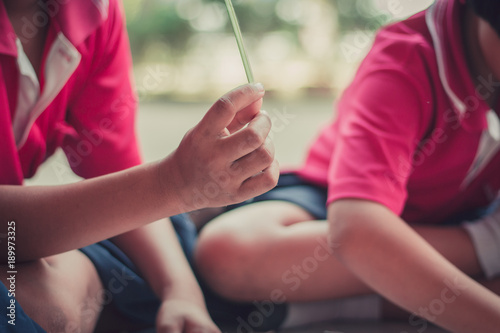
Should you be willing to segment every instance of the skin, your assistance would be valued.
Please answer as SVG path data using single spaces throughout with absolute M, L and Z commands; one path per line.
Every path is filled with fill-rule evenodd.
M 333 240 L 339 244 L 334 255 L 357 277 L 375 291 L 410 312 L 419 313 L 428 320 L 454 332 L 470 332 L 474 331 L 493 332 L 497 330 L 500 319 L 500 298 L 470 278 L 447 260 L 403 221 L 380 204 L 361 200 L 339 200 L 331 205 L 328 210 L 330 230 Z M 427 315 L 420 310 L 422 306 L 430 304 L 436 299 L 442 297 L 443 290 L 449 289 L 450 281 L 459 288 L 460 293 L 452 302 L 446 303 L 446 310 L 437 316 Z M 391 256 L 391 260 L 383 259 Z
M 308 213 L 294 204 L 276 201 L 267 201 L 245 206 L 221 215 L 206 225 L 202 230 L 195 255 L 197 267 L 211 287 L 225 297 L 240 301 L 267 300 L 275 289 L 281 290 L 286 300 L 292 302 L 321 300 L 368 293 L 373 291 L 361 281 L 335 257 L 333 249 L 328 251 L 327 243 L 328 225 L 325 221 L 314 221 Z M 473 247 L 465 231 L 461 228 L 441 228 L 426 226 L 413 226 L 416 231 L 443 254 L 455 265 L 473 276 L 481 276 L 481 271 L 475 255 Z M 312 257 L 317 265 L 316 269 L 307 269 L 315 266 L 310 263 Z
M 6 219 L 27 220 L 30 224 L 19 224 L 16 237 L 23 245 L 16 253 L 18 260 L 27 261 L 82 247 L 136 228 L 148 222 L 199 208 L 200 202 L 209 206 L 219 206 L 240 201 L 274 186 L 277 176 L 277 162 L 273 160 L 274 150 L 271 141 L 266 139 L 271 127 L 269 116 L 258 111 L 263 92 L 248 84 L 231 92 L 216 103 L 198 125 L 185 136 L 177 150 L 163 160 L 102 177 L 91 179 L 75 184 L 47 187 L 0 186 L 0 214 Z M 223 172 L 228 175 L 227 179 L 218 183 L 220 190 L 203 196 L 203 187 L 213 181 L 211 176 Z M 246 128 L 229 135 L 228 128 L 237 129 L 241 128 L 240 120 L 246 121 L 249 115 L 255 115 Z M 239 120 L 233 117 L 238 110 L 244 113 Z M 39 214 L 36 221 L 30 221 L 35 213 Z M 200 192 L 203 200 L 192 196 Z M 66 229 L 60 230 L 62 221 Z M 88 207 L 93 207 L 92 211 L 88 211 Z
M 271 125 L 268 115 L 260 110 L 264 89 L 258 85 L 245 85 L 225 94 L 210 108 L 203 119 L 187 133 L 177 149 L 163 160 L 74 184 L 48 187 L 29 187 L 0 185 L 0 220 L 16 222 L 16 299 L 28 315 L 49 332 L 71 331 L 78 328 L 82 332 L 100 331 L 110 327 L 114 329 L 131 329 L 130 323 L 121 318 L 114 308 L 107 306 L 103 312 L 102 292 L 104 288 L 93 265 L 87 257 L 76 249 L 110 237 L 135 263 L 161 301 L 161 305 L 157 316 L 157 331 L 169 333 L 219 332 L 208 315 L 201 292 L 178 243 L 174 230 L 166 217 L 204 207 L 217 207 L 241 201 L 272 188 L 277 183 L 278 169 L 272 142 L 267 138 Z M 39 10 L 34 0 L 10 1 L 4 0 L 8 15 L 16 32 L 22 27 L 20 20 Z M 41 28 L 31 40 L 23 40 L 23 47 L 35 70 L 39 72 L 46 30 Z M 7 262 L 7 241 L 0 242 L 0 279 L 9 289 Z M 207 194 L 203 186 L 217 184 L 217 191 Z M 7 224 L 2 224 L 0 233 L 7 234 Z M 200 193 L 197 200 L 193 200 L 193 193 Z
M 410 225 L 380 204 L 364 200 L 346 199 L 333 202 L 328 208 L 327 223 L 312 221 L 312 216 L 299 207 L 287 202 L 271 201 L 252 204 L 220 215 L 202 229 L 195 257 L 201 274 L 215 291 L 228 298 L 241 301 L 272 300 L 278 294 L 288 302 L 310 301 L 343 297 L 375 292 L 406 311 L 415 313 L 453 332 L 497 332 L 500 324 L 500 280 L 482 281 L 482 273 L 469 235 L 460 227 L 437 227 Z M 467 53 L 472 77 L 493 75 L 495 79 L 500 77 L 500 39 L 488 23 L 468 11 L 465 22 Z M 450 298 L 450 284 L 459 295 L 446 305 L 445 311 L 437 316 L 424 308 L 440 297 Z M 386 302 L 383 307 L 385 318 L 410 318 L 407 312 L 403 312 Z M 498 89 L 485 100 L 493 106 L 497 101 Z M 322 246 L 328 241 L 332 244 L 330 248 Z
M 19 1 L 4 1 L 4 5 L 14 30 L 18 36 L 22 36 L 21 30 L 22 32 L 23 23 L 22 18 L 25 17 L 31 18 L 34 14 L 40 10 L 40 9 L 36 2 L 32 0 L 21 0 Z M 43 26 L 35 30 L 33 38 L 22 38 L 23 49 L 24 49 L 27 56 L 36 72 L 39 73 L 46 35 L 48 30 L 48 26 Z

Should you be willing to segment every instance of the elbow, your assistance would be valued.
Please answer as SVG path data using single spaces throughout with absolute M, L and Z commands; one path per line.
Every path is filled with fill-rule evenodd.
M 342 211 L 338 206 L 340 205 L 336 202 L 331 204 L 328 210 L 328 222 L 329 226 L 328 237 L 329 244 L 333 253 L 338 259 L 342 261 L 343 256 L 345 253 L 346 248 L 346 244 L 349 244 L 348 238 L 353 231 L 348 219 L 348 217 L 341 213 Z
M 333 202 L 328 208 L 329 237 L 329 241 L 333 254 L 342 262 L 344 262 L 354 255 L 362 253 L 359 252 L 366 252 L 370 237 L 370 234 L 366 226 L 369 221 L 369 215 L 366 214 L 365 205 L 365 201 L 346 199 Z

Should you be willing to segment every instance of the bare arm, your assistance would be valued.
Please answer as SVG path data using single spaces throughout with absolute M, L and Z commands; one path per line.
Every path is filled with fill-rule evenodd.
M 177 211 L 175 198 L 171 193 L 162 194 L 157 183 L 159 164 L 155 163 L 134 168 L 106 176 L 61 186 L 24 187 L 20 186 L 0 186 L 0 215 L 3 220 L 12 220 L 16 222 L 16 252 L 18 261 L 27 260 L 50 255 L 85 246 L 98 241 L 138 227 L 144 224 Z
M 403 221 L 382 205 L 369 201 L 349 199 L 336 201 L 329 206 L 328 215 L 332 239 L 337 257 L 342 262 L 365 283 L 379 293 L 400 306 L 454 332 L 497 332 L 500 325 L 500 298 L 467 276 L 446 260 Z M 444 306 L 444 310 L 433 310 L 437 303 Z
M 0 232 L 6 233 L 7 221 L 16 221 L 16 260 L 22 261 L 35 259 L 81 247 L 131 230 L 165 217 L 203 207 L 225 205 L 243 200 L 265 191 L 275 185 L 278 175 L 277 162 L 274 161 L 272 144 L 267 138 L 271 124 L 268 116 L 260 112 L 261 99 L 264 93 L 259 87 L 248 85 L 231 91 L 214 104 L 197 126 L 187 133 L 176 151 L 160 162 L 152 163 L 109 175 L 68 185 L 45 187 L 0 186 L 0 220 L 4 221 L 0 227 Z M 4 262 L 6 249 L 0 251 Z M 248 127 L 240 128 L 248 122 Z

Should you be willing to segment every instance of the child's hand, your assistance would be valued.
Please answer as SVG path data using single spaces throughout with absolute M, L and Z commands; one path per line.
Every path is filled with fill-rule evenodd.
M 158 333 L 220 333 L 220 331 L 212 321 L 206 309 L 192 302 L 181 300 L 166 300 L 162 302 L 157 315 L 157 325 L 156 329 Z
M 172 193 L 172 185 L 176 197 L 167 199 L 178 201 L 183 211 L 191 211 L 198 208 L 222 206 L 243 201 L 266 191 L 275 186 L 279 175 L 278 165 L 274 158 L 274 147 L 268 135 L 271 128 L 270 116 L 260 110 L 264 90 L 260 84 L 241 86 L 222 96 L 209 110 L 201 121 L 186 134 L 176 151 L 159 164 L 165 193 Z

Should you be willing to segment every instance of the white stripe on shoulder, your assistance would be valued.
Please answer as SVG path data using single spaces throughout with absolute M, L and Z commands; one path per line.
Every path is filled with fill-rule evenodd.
M 444 89 L 451 101 L 459 112 L 459 117 L 462 118 L 466 111 L 466 106 L 457 96 L 450 87 L 446 73 L 444 52 L 440 37 L 440 32 L 436 22 L 442 21 L 446 7 L 446 1 L 442 1 L 438 0 L 426 11 L 426 22 L 432 38 L 435 50 L 439 74 L 440 79 Z

